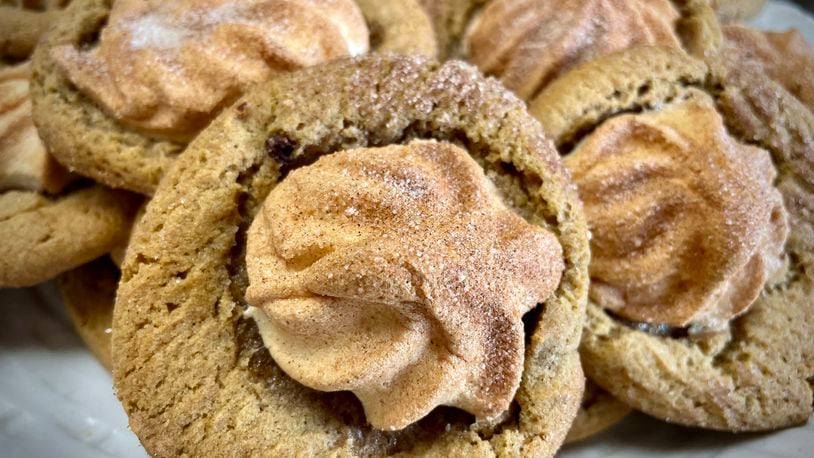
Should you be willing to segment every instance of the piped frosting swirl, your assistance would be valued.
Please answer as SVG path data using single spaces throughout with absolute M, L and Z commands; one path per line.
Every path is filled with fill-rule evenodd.
M 249 231 L 246 260 L 250 283 L 246 296 L 265 343 L 277 364 L 294 379 L 314 389 L 326 391 L 351 390 L 362 402 L 368 421 L 376 428 L 394 430 L 408 426 L 440 405 L 460 407 L 481 419 L 491 419 L 506 411 L 519 385 L 523 369 L 524 351 L 523 315 L 550 296 L 558 285 L 564 266 L 561 245 L 552 233 L 528 223 L 504 205 L 481 168 L 464 150 L 447 143 L 416 141 L 403 145 L 343 151 L 323 157 L 314 164 L 291 172 L 269 195 Z
M 353 0 L 118 0 L 113 4 L 107 24 L 101 33 L 98 45 L 87 50 L 65 45 L 52 49 L 54 59 L 72 82 L 116 119 L 133 128 L 168 137 L 189 137 L 205 126 L 219 110 L 241 95 L 247 88 L 276 74 L 333 59 L 365 53 L 368 48 L 368 30 L 361 12 Z
M 524 99 L 529 99 L 557 77 L 580 63 L 636 45 L 681 46 L 674 30 L 679 14 L 668 0 L 577 0 L 492 0 L 470 25 L 464 40 L 465 55 L 485 73 L 498 77 L 506 86 Z
M 762 291 L 765 284 L 785 266 L 784 244 L 789 231 L 781 194 L 773 185 L 776 173 L 768 151 L 739 143 L 728 134 L 709 96 L 693 89 L 688 99 L 674 103 L 656 112 L 618 116 L 605 122 L 579 144 L 565 162 L 579 188 L 592 232 L 591 299 L 599 305 L 633 321 L 703 330 L 721 330 L 733 318 L 745 312 Z

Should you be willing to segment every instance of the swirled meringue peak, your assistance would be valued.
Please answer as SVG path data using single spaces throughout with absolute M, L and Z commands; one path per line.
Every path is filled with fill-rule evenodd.
M 767 282 L 785 267 L 784 244 L 789 231 L 781 194 L 773 185 L 776 173 L 768 151 L 739 143 L 728 134 L 709 96 L 693 89 L 688 99 L 676 102 L 656 112 L 618 116 L 607 121 L 582 141 L 566 160 L 580 191 L 592 233 L 591 300 L 625 318 L 639 322 L 679 327 L 690 326 L 690 332 L 715 331 L 725 328 L 731 319 L 745 312 L 759 295 Z
M 168 137 L 189 137 L 205 126 L 219 110 L 241 95 L 250 85 L 267 79 L 275 74 L 346 56 L 362 54 L 368 50 L 368 30 L 359 7 L 351 0 L 116 0 L 96 47 L 86 50 L 67 45 L 54 48 L 53 57 L 71 82 L 103 108 L 107 113 L 130 127 Z
M 637 45 L 681 46 L 674 29 L 679 15 L 669 0 L 494 0 L 487 5 L 471 24 L 464 39 L 465 55 L 486 74 L 496 76 L 510 89 L 524 99 L 529 99 L 557 77 L 580 63 Z
M 314 164 L 294 171 L 271 192 L 249 231 L 246 260 L 250 283 L 246 296 L 265 343 L 277 364 L 294 379 L 312 388 L 325 391 L 351 390 L 362 402 L 368 421 L 377 429 L 399 430 L 418 420 L 440 405 L 459 407 L 486 421 L 506 412 L 521 380 L 524 356 L 523 315 L 554 293 L 564 269 L 561 246 L 554 235 L 528 222 L 504 206 L 482 170 L 465 151 L 449 143 L 415 141 L 406 145 L 343 151 L 323 157 Z

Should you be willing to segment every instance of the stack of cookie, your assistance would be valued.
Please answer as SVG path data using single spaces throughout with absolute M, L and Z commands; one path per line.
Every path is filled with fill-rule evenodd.
M 73 0 L 65 10 L 17 13 L 52 23 L 28 61 L 31 36 L 2 35 L 3 58 L 16 65 L 3 70 L 0 182 L 0 286 L 27 286 L 56 277 L 77 331 L 114 376 L 115 388 L 135 432 L 150 455 L 358 455 L 553 456 L 564 442 L 590 437 L 635 409 L 669 422 L 732 432 L 775 430 L 807 422 L 812 410 L 814 291 L 814 55 L 799 34 L 766 34 L 730 22 L 757 13 L 763 2 L 468 0 L 251 0 Z

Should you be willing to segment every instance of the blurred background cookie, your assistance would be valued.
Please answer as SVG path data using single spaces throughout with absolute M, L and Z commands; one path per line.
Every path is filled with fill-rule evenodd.
M 725 39 L 720 55 L 727 66 L 747 69 L 751 72 L 764 74 L 781 85 L 814 113 L 814 53 L 811 46 L 797 29 L 792 29 L 782 32 L 764 32 L 743 25 L 731 24 L 723 27 Z
M 438 43 L 438 56 L 443 59 L 462 57 L 461 41 L 467 27 L 472 18 L 488 0 L 419 0 L 419 2 L 426 11 L 432 21 Z

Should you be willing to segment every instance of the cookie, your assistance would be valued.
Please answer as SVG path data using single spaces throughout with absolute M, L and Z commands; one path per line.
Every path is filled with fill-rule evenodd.
M 124 254 L 124 249 L 120 249 L 120 254 L 109 258 L 105 256 L 63 274 L 57 278 L 57 284 L 73 324 L 81 338 L 96 357 L 106 368 L 111 369 L 111 348 L 110 341 L 114 301 L 120 273 L 116 263 L 120 264 Z M 617 423 L 627 416 L 631 409 L 588 380 L 579 410 L 566 438 L 565 443 L 577 442 L 600 432 Z
M 755 17 L 758 15 L 766 3 L 766 0 L 712 0 L 709 2 L 722 22 L 735 22 L 746 21 Z
M 158 189 L 128 248 L 114 313 L 113 352 L 115 386 L 133 428 L 150 454 L 159 456 L 206 453 L 229 454 L 345 454 L 360 455 L 456 453 L 469 455 L 510 454 L 553 455 L 563 440 L 581 400 L 585 380 L 575 351 L 579 340 L 586 287 L 587 237 L 579 202 L 557 155 L 521 103 L 493 81 L 482 79 L 474 69 L 460 63 L 434 64 L 421 59 L 372 56 L 303 70 L 268 82 L 233 105 L 193 142 Z M 246 286 L 246 233 L 267 194 L 284 175 L 326 154 L 345 149 L 405 144 L 412 139 L 434 139 L 461 145 L 479 163 L 505 203 L 538 227 L 554 234 L 562 249 L 566 267 L 554 296 L 527 316 L 525 362 L 520 385 L 509 412 L 495 422 L 472 424 L 472 416 L 453 408 L 439 408 L 404 430 L 388 432 L 369 428 L 357 399 L 349 393 L 324 393 L 296 383 L 277 366 L 264 346 L 254 322 L 244 318 Z
M 95 356 L 108 371 L 112 368 L 110 345 L 112 326 L 113 307 L 120 273 L 118 269 L 108 256 L 104 256 L 62 274 L 57 279 L 57 284 L 62 298 L 74 327 L 81 338 Z
M 485 5 L 470 21 L 462 38 L 463 57 L 476 65 L 486 74 L 498 78 L 511 90 L 525 100 L 530 100 L 556 78 L 579 64 L 613 52 L 639 45 L 658 45 L 675 47 L 693 53 L 705 47 L 707 41 L 720 39 L 714 13 L 705 1 L 692 1 L 676 3 L 665 0 L 654 1 L 640 0 L 621 2 L 590 1 L 578 2 L 531 0 L 493 0 Z
M 593 235 L 592 285 L 581 355 L 587 376 L 623 402 L 655 417 L 690 426 L 732 431 L 762 431 L 803 424 L 811 414 L 814 345 L 811 340 L 814 285 L 811 276 L 811 168 L 814 155 L 814 118 L 804 106 L 778 84 L 747 68 L 727 67 L 712 53 L 706 64 L 665 48 L 639 48 L 603 58 L 579 67 L 553 83 L 530 107 L 565 155 L 580 152 L 601 140 L 605 142 L 604 151 L 635 155 L 639 147 L 624 140 L 631 131 L 649 151 L 641 165 L 628 155 L 604 168 L 600 160 L 588 175 L 566 155 L 566 163 L 577 168 L 577 186 L 607 186 L 596 198 L 583 194 Z M 716 230 L 711 239 L 742 233 L 731 258 L 749 259 L 740 277 L 726 277 L 735 288 L 711 309 L 632 307 L 642 294 L 610 295 L 620 285 L 596 263 L 608 257 L 612 239 L 631 244 L 625 249 L 617 248 L 616 273 L 656 256 L 658 247 L 692 247 L 680 237 L 728 224 L 714 211 L 703 211 L 691 225 L 681 225 L 693 203 L 676 208 L 663 198 L 671 187 L 688 179 L 698 184 L 696 197 L 708 191 L 707 177 L 732 173 L 735 185 L 722 188 L 735 207 L 749 211 L 730 214 L 740 222 L 728 231 Z M 649 193 L 628 195 L 627 202 L 657 202 L 664 211 L 652 214 L 671 216 L 663 225 L 652 226 L 655 236 L 626 240 L 624 236 L 653 215 L 642 213 L 642 221 L 630 223 L 623 217 L 616 229 L 596 229 L 612 205 L 596 206 L 597 199 L 613 198 L 620 189 L 638 193 L 638 186 L 655 186 L 660 173 L 671 180 Z M 709 143 L 736 152 L 740 159 L 727 166 L 663 168 L 698 138 L 715 138 Z M 691 303 L 686 294 L 712 279 L 704 266 L 718 248 L 710 247 L 696 258 L 691 269 L 677 265 L 673 275 L 687 280 L 674 297 L 675 303 Z M 683 255 L 678 251 L 662 263 L 650 264 L 647 279 L 658 278 Z M 639 171 L 635 183 L 617 180 L 623 170 Z M 711 160 L 716 147 L 704 146 L 701 161 Z M 656 245 L 666 234 L 674 234 L 673 245 Z M 768 226 L 755 226 L 757 215 L 768 218 Z M 756 245 L 750 259 L 738 253 Z M 659 141 L 667 142 L 669 155 L 663 155 Z M 603 180 L 586 179 L 597 174 L 607 174 Z M 759 198 L 747 207 L 751 194 Z
M 302 4 L 276 0 L 287 5 L 285 9 L 267 8 L 251 16 L 257 21 L 274 20 L 275 11 L 294 11 L 300 14 L 279 23 L 292 29 L 291 33 L 275 34 L 276 27 L 249 26 L 227 32 L 208 23 L 195 22 L 200 16 L 184 16 L 183 8 L 210 8 L 197 3 L 164 4 L 155 1 L 148 5 L 155 10 L 148 14 L 141 10 L 143 2 L 118 2 L 121 12 L 108 22 L 112 1 L 82 0 L 72 4 L 35 52 L 32 85 L 35 118 L 44 141 L 57 159 L 66 166 L 103 184 L 150 195 L 165 171 L 197 131 L 252 82 L 269 77 L 267 63 L 274 63 L 278 72 L 301 66 L 314 56 L 355 53 L 361 50 L 352 35 L 342 35 L 354 29 L 349 23 L 339 26 L 322 16 L 334 12 L 349 22 L 367 24 L 373 49 L 411 53 L 434 53 L 435 45 L 429 20 L 412 1 L 358 2 L 362 12 L 320 8 L 316 3 Z M 185 47 L 194 58 L 185 60 L 145 36 L 131 41 L 125 39 L 138 25 L 162 16 L 179 15 L 174 19 L 162 19 L 173 27 L 188 27 L 179 37 L 198 34 L 199 40 L 182 40 L 175 45 Z M 251 44 L 257 34 L 265 34 L 284 56 L 266 60 Z M 138 64 L 137 58 L 166 60 L 163 66 L 143 65 L 152 71 L 127 72 L 122 66 Z M 124 69 L 114 78 L 101 78 L 96 71 L 106 58 L 113 63 L 111 69 Z M 244 4 L 229 2 L 217 8 L 263 8 L 259 2 Z M 255 60 L 252 64 L 240 64 L 249 57 L 231 56 L 238 51 L 250 54 Z M 195 74 L 198 80 L 178 82 L 179 74 Z M 235 48 L 228 45 L 238 39 L 246 41 L 248 45 Z M 96 54 L 84 53 L 90 44 L 96 44 Z M 198 88 L 193 94 L 184 91 L 193 84 Z M 355 9 L 354 3 L 344 0 L 341 4 Z M 231 16 L 222 13 L 218 18 L 228 21 Z M 214 54 L 207 46 L 220 47 Z M 310 39 L 310 33 L 318 34 L 319 38 Z
M 84 263 L 105 253 L 126 236 L 137 198 L 124 192 L 115 192 L 101 186 L 75 182 L 77 177 L 69 173 L 51 158 L 41 141 L 31 119 L 31 104 L 28 94 L 29 65 L 25 63 L 0 70 L 0 204 L 0 268 L 0 286 L 29 286 L 47 280 L 60 273 Z

